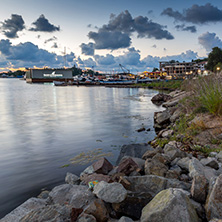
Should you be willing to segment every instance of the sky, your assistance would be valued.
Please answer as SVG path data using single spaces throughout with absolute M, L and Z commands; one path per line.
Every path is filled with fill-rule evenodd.
M 107 73 L 121 72 L 119 64 L 134 73 L 152 69 L 159 66 L 159 61 L 177 60 L 181 62 L 206 57 L 215 46 L 222 48 L 222 0 L 189 0 L 183 1 L 167 0 L 65 0 L 0 0 L 1 4 L 0 15 L 0 71 L 11 70 L 22 68 L 48 67 L 52 68 L 69 67 L 75 66 L 84 69 L 88 68 Z

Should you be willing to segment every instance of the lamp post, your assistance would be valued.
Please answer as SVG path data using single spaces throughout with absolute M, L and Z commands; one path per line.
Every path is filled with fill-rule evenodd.
M 217 67 L 216 69 L 218 74 L 219 74 L 220 68 L 221 67 Z

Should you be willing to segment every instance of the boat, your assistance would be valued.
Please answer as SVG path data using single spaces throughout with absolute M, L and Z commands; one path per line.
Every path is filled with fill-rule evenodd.
M 54 86 L 67 86 L 67 82 L 61 81 L 53 81 Z

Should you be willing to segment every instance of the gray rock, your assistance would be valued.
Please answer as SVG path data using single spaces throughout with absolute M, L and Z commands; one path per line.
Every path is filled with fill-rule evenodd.
M 108 183 L 104 181 L 100 181 L 94 188 L 94 190 L 93 192 L 97 197 L 105 201 L 105 202 L 112 203 L 119 203 L 123 201 L 126 197 L 127 196 L 127 192 L 125 188 L 122 185 L 122 184 L 114 182 L 115 183 Z
M 184 222 L 198 222 L 199 220 L 196 212 L 190 200 L 187 196 L 182 190 L 178 189 L 174 189 L 170 188 L 171 189 L 164 190 L 159 193 L 144 207 L 142 211 L 141 222 L 148 222 L 146 221 L 153 222 L 179 222 L 177 221 Z
M 219 165 L 215 158 L 209 157 L 207 158 L 201 159 L 201 163 L 206 166 L 216 169 L 216 170 L 219 169 Z
M 77 176 L 71 173 L 67 172 L 65 179 L 65 182 L 69 184 L 78 185 L 79 185 L 80 181 L 80 178 Z
M 84 174 L 89 174 L 87 175 L 95 173 L 94 169 L 92 165 L 91 165 L 85 169 L 80 175 L 80 179 Z
M 173 135 L 174 131 L 172 130 L 168 130 L 164 132 L 163 131 L 162 136 L 164 138 L 169 138 Z
M 180 174 L 176 171 L 174 170 L 168 170 L 166 173 L 165 177 L 168 178 L 174 179 L 178 179 Z
M 35 198 L 31 198 L 29 199 L 21 205 L 8 214 L 2 219 L 0 221 L 3 222 L 20 222 L 21 219 L 33 210 L 36 210 L 45 207 L 47 203 L 46 200 Z
M 63 221 L 65 222 L 69 222 L 70 220 L 71 207 L 66 205 L 63 206 L 59 205 L 50 205 L 39 209 L 33 210 L 21 219 L 20 222 L 40 221 L 48 221 L 59 222 Z
M 221 190 L 222 184 L 222 174 L 218 177 L 217 177 L 216 181 L 213 187 L 211 192 L 208 194 L 207 201 L 205 207 L 207 218 L 209 220 L 215 218 L 222 218 L 222 188 Z
M 181 115 L 181 111 L 178 109 L 176 109 L 174 113 L 171 115 L 170 120 L 171 122 L 175 122 L 180 116 Z
M 189 157 L 185 157 L 185 158 L 180 159 L 177 163 L 178 166 L 183 169 L 187 171 L 189 171 L 189 167 L 190 159 Z
M 122 216 L 119 220 L 118 222 L 133 222 L 133 220 L 132 219 L 128 217 Z
M 154 175 L 147 175 L 143 176 L 125 177 L 124 178 L 129 181 L 130 185 L 129 184 L 128 190 L 132 191 L 133 192 L 143 193 L 147 193 L 151 195 L 153 197 L 158 193 L 163 190 L 171 187 L 174 188 L 180 188 L 186 190 L 190 190 L 191 186 L 191 184 L 187 183 L 174 179 L 170 179 Z
M 165 176 L 168 169 L 164 164 L 159 161 L 158 161 L 151 159 L 147 159 L 145 163 L 145 168 L 144 168 L 146 176 L 147 175 L 152 175 L 150 174 L 160 176 Z
M 172 161 L 176 158 L 178 157 L 182 158 L 186 156 L 186 154 L 180 150 L 175 146 L 175 143 L 172 143 L 174 141 L 170 141 L 172 142 L 165 145 L 164 149 L 164 153 L 168 156 L 171 161 Z
M 121 162 L 125 159 L 130 158 L 138 165 L 140 169 L 144 169 L 145 161 L 144 159 L 135 157 L 125 156 L 121 159 L 120 163 Z
M 83 208 L 87 205 L 91 203 L 95 198 L 93 194 L 89 191 L 87 186 L 75 185 L 68 184 L 64 184 L 56 187 L 49 193 L 50 198 L 52 199 L 53 203 L 60 204 L 62 205 L 66 203 L 72 205 L 73 208 Z
M 205 203 L 207 191 L 208 183 L 206 178 L 202 175 L 195 175 L 193 179 L 191 188 L 191 192 L 192 198 L 196 201 L 201 203 Z
M 148 150 L 153 150 L 153 149 L 150 145 L 146 144 L 131 144 L 129 145 L 123 145 L 121 148 L 121 149 L 120 153 L 116 162 L 116 165 L 118 165 L 121 160 L 124 156 L 128 156 L 133 157 L 142 158 L 143 154 Z
M 219 161 L 222 162 L 222 151 L 221 151 L 216 155 L 218 156 L 216 156 Z
M 203 205 L 197 202 L 192 199 L 190 199 L 191 202 L 196 211 L 197 214 L 200 219 L 200 221 L 207 221 L 205 213 L 205 210 L 203 206 L 201 206 Z
M 84 214 L 81 214 L 77 220 L 77 222 L 97 222 L 95 217 L 92 215 L 87 214 L 83 213 Z
M 45 190 L 41 192 L 38 196 L 38 198 L 43 199 L 47 199 L 49 197 L 49 193 L 50 191 Z
M 154 113 L 154 118 L 155 122 L 159 125 L 162 125 L 168 122 L 169 122 L 170 118 L 170 113 L 166 110 L 165 110 L 161 112 Z
M 209 157 L 215 157 L 219 154 L 217 152 L 210 152 Z

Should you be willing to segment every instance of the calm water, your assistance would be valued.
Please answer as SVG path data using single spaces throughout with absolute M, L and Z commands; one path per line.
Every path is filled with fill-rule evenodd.
M 63 183 L 66 172 L 70 172 L 78 174 L 89 165 L 72 165 L 65 168 L 60 168 L 65 164 L 69 164 L 69 159 L 84 151 L 85 152 L 99 148 L 104 152 L 112 152 L 113 156 L 107 158 L 114 164 L 116 160 L 121 146 L 123 144 L 146 142 L 154 138 L 155 134 L 152 127 L 153 123 L 153 115 L 154 111 L 158 111 L 162 108 L 153 105 L 149 99 L 158 92 L 152 90 L 142 89 L 138 89 L 94 87 L 54 87 L 53 85 L 33 84 L 27 84 L 23 81 L 16 79 L 0 79 L 0 189 L 0 218 L 30 197 L 38 195 L 43 187 L 50 189 L 54 186 Z M 151 128 L 151 131 L 139 133 L 135 130 L 140 128 L 144 124 L 146 128 Z

